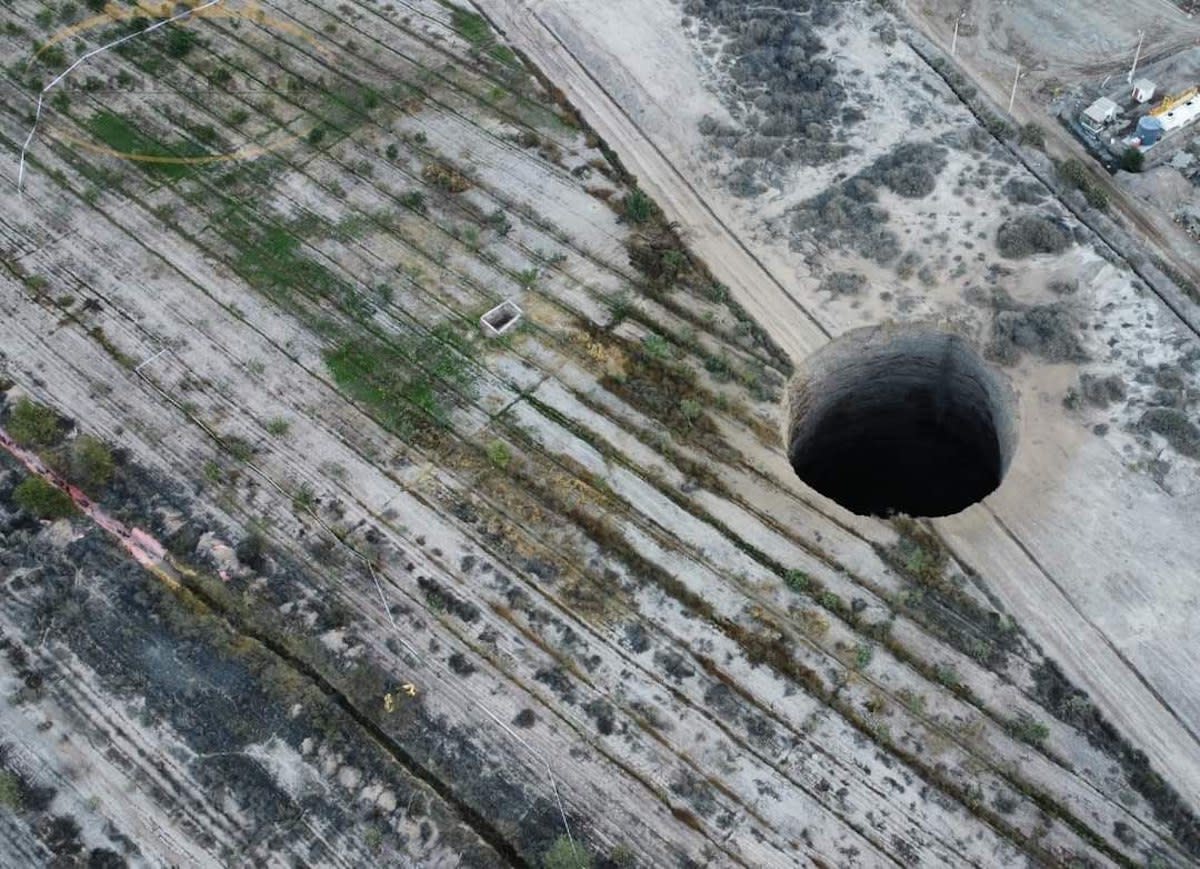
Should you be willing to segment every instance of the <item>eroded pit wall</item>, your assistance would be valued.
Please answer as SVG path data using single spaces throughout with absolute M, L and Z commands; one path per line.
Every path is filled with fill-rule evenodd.
M 799 368 L 789 390 L 786 440 L 791 463 L 798 476 L 817 491 L 857 514 L 883 516 L 900 513 L 916 516 L 950 516 L 985 498 L 1001 484 L 1016 448 L 1016 398 L 1003 376 L 987 365 L 966 339 L 928 324 L 889 324 L 852 330 L 810 356 Z

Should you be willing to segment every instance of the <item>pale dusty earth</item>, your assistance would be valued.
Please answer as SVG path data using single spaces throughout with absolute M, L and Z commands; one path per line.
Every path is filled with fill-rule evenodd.
M 1130 426 L 1153 396 L 1158 362 L 1175 369 L 1194 344 L 1121 267 L 1080 242 L 1059 256 L 995 262 L 990 238 L 1008 203 L 997 185 L 1021 171 L 997 147 L 951 148 L 931 197 L 885 203 L 930 280 L 868 264 L 817 239 L 789 239 L 790 207 L 910 135 L 970 134 L 972 119 L 901 41 L 884 49 L 857 8 L 825 36 L 861 102 L 888 119 L 838 165 L 781 168 L 762 198 L 736 202 L 723 191 L 730 161 L 695 132 L 704 114 L 737 124 L 740 105 L 722 100 L 725 71 L 667 2 L 481 4 L 548 77 L 540 81 L 477 21 L 432 0 L 274 0 L 260 9 L 310 38 L 279 44 L 279 27 L 212 19 L 182 60 L 154 50 L 104 56 L 46 117 L 21 195 L 14 181 L 36 89 L 13 76 L 0 103 L 0 413 L 7 429 L 23 396 L 61 415 L 55 460 L 87 434 L 112 446 L 116 469 L 106 490 L 74 495 L 79 514 L 49 522 L 16 505 L 18 480 L 61 480 L 43 457 L 0 434 L 0 784 L 0 863 L 39 865 L 108 853 L 131 865 L 555 865 L 590 852 L 594 866 L 950 866 L 1187 864 L 1196 854 L 1193 672 L 1185 671 L 1194 532 L 1181 508 L 1196 491 L 1195 467 Z M 1086 331 L 1087 373 L 1120 374 L 1130 394 L 1108 408 L 1061 409 L 1081 366 L 1044 364 L 1028 352 L 1006 370 L 1021 395 L 1020 444 L 1009 482 L 986 504 L 929 529 L 852 516 L 797 482 L 780 446 L 782 386 L 791 366 L 844 330 L 891 317 L 941 319 L 979 345 L 989 336 L 993 290 L 1033 303 L 1064 277 L 1080 281 L 1064 302 Z M 278 135 L 287 145 L 261 161 L 165 173 L 86 147 L 108 112 L 169 144 L 214 137 L 224 145 Z M 634 187 L 565 103 L 581 110 L 751 316 L 734 306 L 655 213 L 634 220 Z M 15 56 L 58 25 L 37 0 L 6 4 L 0 42 Z M 1184 797 L 1181 803 L 1099 729 L 1093 703 L 1053 674 L 1054 659 Z M 477 318 L 505 298 L 526 312 L 510 338 L 486 340 Z M 841 268 L 869 274 L 872 291 L 834 300 L 818 286 Z M 193 89 L 225 68 L 239 86 Z M 579 67 L 541 22 L 587 56 Z M 666 246 L 661 258 L 632 259 L 649 240 Z M 672 282 L 650 272 L 673 261 L 685 270 Z M 155 88 L 120 87 L 122 73 Z
M 1199 626 L 1200 490 L 1195 463 L 1179 458 L 1165 483 L 1143 472 L 1144 453 L 1122 436 L 1097 437 L 1088 430 L 1095 419 L 1076 418 L 1062 409 L 1063 393 L 1079 374 L 1076 366 L 1043 364 L 1028 357 L 1009 373 L 1020 395 L 1020 442 L 1006 483 L 982 504 L 937 523 L 959 557 L 970 564 L 1044 647 L 1102 702 L 1105 710 L 1151 755 L 1178 788 L 1200 802 L 1200 672 L 1192 665 Z M 812 259 L 790 250 L 773 219 L 791 202 L 820 190 L 835 171 L 850 172 L 897 141 L 969 124 L 969 115 L 946 90 L 930 94 L 903 88 L 896 71 L 924 66 L 902 41 L 885 51 L 870 39 L 871 20 L 857 15 L 825 39 L 856 95 L 870 108 L 864 135 L 851 137 L 858 154 L 831 166 L 795 170 L 784 185 L 750 201 L 735 199 L 722 184 L 723 155 L 708 155 L 698 125 L 704 115 L 725 115 L 719 72 L 679 23 L 680 11 L 664 0 L 620 0 L 609 4 L 556 0 L 536 4 L 533 16 L 518 2 L 482 4 L 504 32 L 562 86 L 651 194 L 684 226 L 693 245 L 797 362 L 847 327 L 890 319 L 964 320 L 982 342 L 977 315 L 961 302 L 965 280 L 941 279 L 926 291 L 909 289 L 912 305 L 884 303 L 876 297 L 852 307 L 818 296 Z M 1046 282 L 1059 274 L 1078 276 L 1082 287 L 1073 302 L 1099 327 L 1086 339 L 1100 370 L 1132 358 L 1150 361 L 1195 347 L 1196 336 L 1136 284 L 1128 269 L 1106 263 L 1085 245 L 1059 257 L 1040 256 L 1017 264 L 1013 292 L 1026 299 L 1047 301 Z M 913 225 L 923 215 L 955 234 L 973 227 L 990 240 L 999 215 L 989 194 L 973 203 L 953 195 L 946 180 L 956 171 L 952 161 L 932 199 L 887 203 L 899 225 Z M 934 120 L 930 128 L 914 132 L 896 106 L 916 101 Z M 816 258 L 823 268 L 848 257 Z M 1055 32 L 1043 23 L 1030 28 L 1037 33 Z M 1107 338 L 1116 338 L 1113 353 L 1103 351 Z

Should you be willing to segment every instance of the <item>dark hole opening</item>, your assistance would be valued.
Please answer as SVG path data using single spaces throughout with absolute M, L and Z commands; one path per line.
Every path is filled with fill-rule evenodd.
M 816 490 L 857 514 L 883 516 L 904 513 L 914 516 L 943 516 L 957 513 L 996 490 L 1004 477 L 1011 451 L 1011 425 L 1002 392 L 991 371 L 960 338 L 931 330 L 833 351 L 796 382 L 789 438 L 791 462 L 798 476 Z

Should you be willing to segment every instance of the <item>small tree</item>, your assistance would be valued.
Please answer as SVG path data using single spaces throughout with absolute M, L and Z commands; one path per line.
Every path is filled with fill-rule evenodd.
M 86 491 L 93 493 L 103 488 L 111 479 L 114 468 L 112 453 L 102 441 L 90 435 L 82 435 L 75 440 L 71 447 L 68 462 L 68 474 L 70 479 Z
M 1130 172 L 1141 172 L 1143 168 L 1145 160 L 1145 156 L 1143 152 L 1136 148 L 1130 147 L 1125 150 L 1121 157 L 1120 165 L 1123 170 Z
M 40 448 L 52 446 L 61 439 L 58 416 L 52 409 L 35 403 L 26 398 L 21 398 L 12 409 L 7 424 L 10 435 L 23 447 Z
M 565 835 L 559 837 L 542 857 L 542 862 L 544 869 L 591 869 L 592 863 L 590 854 L 578 843 L 574 843 Z
M 58 519 L 72 515 L 75 511 L 73 502 L 66 493 L 39 477 L 29 477 L 17 486 L 13 493 L 14 502 L 22 509 L 38 518 L 47 519 Z

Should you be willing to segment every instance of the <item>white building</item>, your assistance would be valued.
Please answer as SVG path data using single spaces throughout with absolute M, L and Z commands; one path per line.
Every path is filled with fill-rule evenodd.
M 1108 97 L 1101 97 L 1081 113 L 1080 121 L 1083 126 L 1094 132 L 1099 132 L 1116 119 L 1120 112 L 1120 106 Z
M 1132 94 L 1135 101 L 1139 104 L 1143 104 L 1149 102 L 1154 96 L 1156 89 L 1156 83 L 1145 78 L 1141 78 L 1134 82 Z

